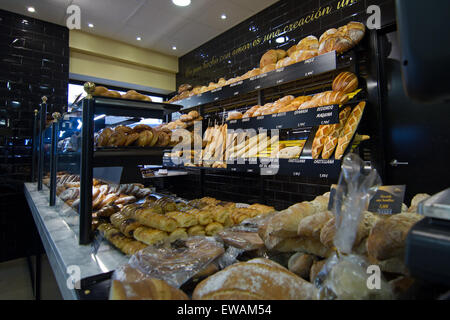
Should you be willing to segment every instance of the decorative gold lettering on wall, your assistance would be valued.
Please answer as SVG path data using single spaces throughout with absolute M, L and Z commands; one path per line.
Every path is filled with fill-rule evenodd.
M 335 4 L 331 4 L 324 7 L 320 7 L 314 10 L 309 14 L 300 18 L 294 22 L 287 24 L 269 32 L 269 33 L 257 37 L 253 40 L 243 44 L 238 47 L 231 50 L 218 57 L 215 56 L 208 61 L 203 62 L 202 66 L 187 68 L 185 75 L 186 77 L 190 77 L 194 76 L 201 71 L 207 69 L 214 67 L 217 64 L 232 57 L 245 53 L 250 49 L 255 48 L 279 37 L 289 35 L 290 32 L 294 32 L 311 23 L 329 15 L 350 5 L 360 2 L 361 0 L 338 0 Z

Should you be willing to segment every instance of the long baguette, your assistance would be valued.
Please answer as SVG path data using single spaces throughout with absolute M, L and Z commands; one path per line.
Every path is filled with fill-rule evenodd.
M 330 158 L 338 144 L 339 137 L 341 133 L 344 128 L 349 116 L 351 112 L 351 108 L 347 107 L 339 114 L 340 120 L 339 124 L 337 124 L 337 128 L 336 129 L 332 134 L 328 136 L 325 142 L 322 153 L 322 158 L 325 159 L 330 159 Z
M 366 104 L 366 102 L 361 102 L 354 108 L 346 123 L 346 124 L 339 138 L 335 158 L 339 160 L 343 157 L 344 153 L 351 141 L 356 132 L 358 126 L 362 118 Z
M 312 155 L 313 159 L 319 159 L 320 155 L 322 152 L 325 143 L 326 137 L 330 135 L 333 131 L 335 126 L 331 125 L 322 125 L 317 132 L 314 139 L 312 149 Z

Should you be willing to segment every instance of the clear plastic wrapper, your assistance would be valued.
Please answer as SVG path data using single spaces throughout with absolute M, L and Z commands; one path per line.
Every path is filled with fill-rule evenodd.
M 137 274 L 136 281 L 142 280 L 142 277 L 159 279 L 164 281 L 174 288 L 179 288 L 190 279 L 203 270 L 212 262 L 224 253 L 223 245 L 214 238 L 196 237 L 192 237 L 185 240 L 178 240 L 169 245 L 155 246 L 150 246 L 139 252 L 131 257 L 127 265 L 115 271 L 113 275 L 114 280 L 129 282 L 129 279 L 123 271 L 131 268 L 137 271 L 133 272 Z
M 335 196 L 333 209 L 336 219 L 336 233 L 333 241 L 337 251 L 327 261 L 315 281 L 316 286 L 318 286 L 318 299 L 356 300 L 377 299 L 393 299 L 392 287 L 382 278 L 381 272 L 375 272 L 370 268 L 370 264 L 364 257 L 353 254 L 352 249 L 363 214 L 367 209 L 370 200 L 376 192 L 381 182 L 380 178 L 375 169 L 366 169 L 362 160 L 356 154 L 349 154 L 343 161 L 342 170 Z

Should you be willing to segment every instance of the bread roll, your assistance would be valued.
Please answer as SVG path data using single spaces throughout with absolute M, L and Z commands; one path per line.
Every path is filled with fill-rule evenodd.
M 277 51 L 276 49 L 277 55 L 277 59 L 280 60 L 286 57 L 287 56 L 287 52 L 285 50 L 279 49 Z
M 106 92 L 101 94 L 101 96 L 105 97 L 116 98 L 121 98 L 121 94 L 115 91 L 108 91 Z
M 298 51 L 297 45 L 293 45 L 291 48 L 290 47 L 288 51 L 287 49 L 287 55 L 290 57 L 296 52 Z
M 261 74 L 262 74 L 273 71 L 276 69 L 276 64 L 271 64 L 267 65 L 261 69 Z
M 177 240 L 189 238 L 187 232 L 185 228 L 177 228 L 177 229 L 170 233 L 168 237 L 168 241 L 171 243 L 176 241 Z
M 206 235 L 210 236 L 214 236 L 215 235 L 221 231 L 223 230 L 223 225 L 217 222 L 212 222 L 214 223 L 211 223 L 205 227 L 205 231 Z
M 328 211 L 322 211 L 310 216 L 306 217 L 299 222 L 298 229 L 298 236 L 302 238 L 311 239 L 320 241 L 320 235 L 321 231 L 325 224 L 333 218 L 333 214 Z
M 319 48 L 319 41 L 316 37 L 311 35 L 303 39 L 299 42 L 297 46 L 297 50 L 318 50 Z
M 310 271 L 312 266 L 314 262 L 314 257 L 311 255 L 306 254 L 302 253 L 297 253 L 292 256 L 291 257 L 288 262 L 288 269 L 300 277 L 306 280 L 309 278 Z
M 316 293 L 315 289 L 311 284 L 295 275 L 276 263 L 265 259 L 256 259 L 243 263 L 237 263 L 215 274 L 201 282 L 195 289 L 193 295 L 193 300 L 309 300 L 314 299 Z
M 356 75 L 350 72 L 342 72 L 335 78 L 332 85 L 333 91 L 339 91 L 346 94 L 351 93 L 357 89 L 358 87 L 358 79 Z
M 191 227 L 187 230 L 188 235 L 191 236 L 204 236 L 206 235 L 204 226 L 198 225 Z
M 226 120 L 226 121 L 242 119 L 243 118 L 243 114 L 240 112 L 230 112 L 229 114 L 228 112 L 228 116 Z
M 276 50 L 268 50 L 262 57 L 260 63 L 260 68 L 262 69 L 266 66 L 272 64 L 276 64 L 278 60 L 278 52 L 277 54 Z
M 365 25 L 359 22 L 351 22 L 346 25 L 346 36 L 353 40 L 354 45 L 357 45 L 364 37 L 366 30 L 366 29 Z
M 101 96 L 107 92 L 108 92 L 108 89 L 106 87 L 102 86 L 96 86 L 95 89 L 94 93 L 91 95 L 96 96 Z

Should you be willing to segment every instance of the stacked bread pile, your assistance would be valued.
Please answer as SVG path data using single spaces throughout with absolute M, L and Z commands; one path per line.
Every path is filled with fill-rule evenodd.
M 213 127 L 208 127 L 205 132 L 203 141 L 205 145 L 201 155 L 202 162 L 204 167 L 221 168 L 226 168 L 225 156 L 225 152 L 227 145 L 227 124 L 223 125 L 216 125 Z
M 353 48 L 364 38 L 365 32 L 365 28 L 364 24 L 357 22 L 351 22 L 346 25 L 338 28 L 329 29 L 318 38 L 312 35 L 308 36 L 300 41 L 297 45 L 292 46 L 289 50 L 275 49 L 270 50 L 263 55 L 260 61 L 260 65 L 241 76 L 227 80 L 222 78 L 216 83 L 212 82 L 207 86 L 196 86 L 190 92 L 188 88 L 193 88 L 189 85 L 183 85 L 183 91 L 178 90 L 178 95 L 171 99 L 169 103 L 181 100 L 196 95 L 200 94 L 228 85 L 266 73 L 281 68 L 333 51 L 341 54 Z
M 134 127 L 123 126 L 123 125 L 112 128 L 107 127 L 99 132 L 95 137 L 94 142 L 97 147 L 126 147 L 130 146 L 149 147 L 160 147 L 175 146 L 179 141 L 172 141 L 172 131 L 161 127 L 152 128 L 151 126 L 141 124 Z
M 166 197 L 158 200 L 148 199 L 144 204 L 130 204 L 125 206 L 119 211 L 115 212 L 111 211 L 109 216 L 110 222 L 99 226 L 99 230 L 104 234 L 106 238 L 122 251 L 122 244 L 130 242 L 129 240 L 136 241 L 146 245 L 153 245 L 165 242 L 171 243 L 180 239 L 185 239 L 191 236 L 213 236 L 227 227 L 239 224 L 245 220 L 274 212 L 274 208 L 258 204 L 253 205 L 247 208 L 238 208 L 235 203 L 224 203 L 212 198 L 204 198 L 192 201 L 188 204 L 176 203 Z M 124 242 L 108 236 L 104 230 L 113 230 L 114 235 L 120 232 L 120 239 L 129 239 Z
M 152 102 L 152 100 L 150 97 L 143 95 L 139 93 L 134 90 L 131 90 L 126 93 L 122 95 L 118 92 L 109 90 L 105 87 L 101 86 L 97 86 L 93 95 L 94 96 L 117 98 L 133 100 Z
M 325 194 L 310 202 L 305 202 L 297 204 L 273 216 L 260 228 L 259 233 L 267 249 L 282 252 L 296 252 L 289 261 L 289 269 L 303 278 L 313 282 L 325 263 L 325 259 L 333 253 L 335 232 L 335 219 L 332 213 L 326 210 L 330 194 Z M 372 263 L 379 265 L 382 271 L 402 275 L 407 275 L 407 271 L 403 262 L 406 237 L 413 225 L 424 217 L 415 213 L 417 203 L 425 199 L 430 195 L 419 194 L 413 199 L 410 210 L 404 204 L 404 212 L 396 215 L 384 216 L 369 212 L 365 212 L 358 228 L 353 248 L 354 253 L 364 256 Z
M 163 130 L 187 129 L 194 125 L 194 122 L 201 121 L 204 119 L 199 115 L 200 114 L 196 111 L 192 111 L 187 114 L 182 115 L 178 120 L 170 122 L 159 127 Z

